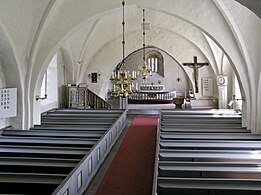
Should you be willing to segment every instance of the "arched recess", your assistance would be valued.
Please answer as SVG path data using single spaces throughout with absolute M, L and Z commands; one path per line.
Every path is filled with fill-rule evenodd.
M 166 68 L 165 69 L 164 76 L 158 73 L 153 73 L 150 77 L 148 72 L 148 77 L 146 83 L 151 84 L 151 83 L 156 84 L 158 84 L 158 80 L 165 86 L 165 90 L 170 91 L 174 90 L 183 96 L 187 94 L 190 88 L 193 88 L 192 80 L 190 79 L 193 77 L 188 76 L 188 73 L 184 68 L 180 62 L 176 59 L 171 54 L 164 50 L 160 48 L 150 45 L 145 48 L 145 53 L 148 53 L 147 54 L 152 51 L 157 56 L 161 56 L 163 62 L 167 61 L 165 62 L 167 63 L 162 65 Z M 143 58 L 142 54 L 143 52 L 143 48 L 140 48 L 130 53 L 125 59 L 125 66 L 126 70 L 132 71 L 133 70 L 140 70 L 143 63 Z M 140 85 L 143 84 L 142 77 L 138 76 L 137 81 Z M 120 61 L 114 68 L 114 70 L 118 69 L 117 67 L 122 64 L 121 63 Z M 106 82 L 104 82 L 104 85 L 106 85 Z M 108 80 L 109 82 L 109 77 Z
M 23 90 L 22 85 L 23 81 L 21 79 L 18 67 L 17 62 L 14 51 L 13 50 L 12 44 L 9 39 L 8 37 L 0 23 L 0 67 L 4 76 L 4 81 L 1 82 L 5 85 L 0 86 L 0 88 L 17 88 L 17 117 L 13 117 L 11 118 L 5 119 L 8 125 L 10 125 L 14 128 L 17 129 L 21 129 L 23 128 L 24 114 L 24 109 L 25 105 L 23 105 Z

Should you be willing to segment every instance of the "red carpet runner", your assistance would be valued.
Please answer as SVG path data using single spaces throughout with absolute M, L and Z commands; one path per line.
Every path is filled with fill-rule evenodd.
M 154 168 L 155 159 L 156 141 L 157 117 L 135 117 L 124 139 L 122 144 L 119 149 L 98 190 L 96 195 L 151 195 L 152 191 Z

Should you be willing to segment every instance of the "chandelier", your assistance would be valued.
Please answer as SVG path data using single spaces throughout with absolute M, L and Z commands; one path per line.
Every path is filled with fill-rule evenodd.
M 122 4 L 123 10 L 123 15 L 122 28 L 123 30 L 122 45 L 123 50 L 122 54 L 123 56 L 122 61 L 118 68 L 114 71 L 113 72 L 110 79 L 112 83 L 112 88 L 110 92 L 109 92 L 111 96 L 118 97 L 123 97 L 125 98 L 129 96 L 127 95 L 133 94 L 136 90 L 134 85 L 134 81 L 137 79 L 137 75 L 136 71 L 132 71 L 132 72 L 125 70 L 125 20 L 124 16 L 125 14 L 124 9 L 125 5 L 125 1 L 123 0 Z
M 145 33 L 146 35 L 145 30 L 145 9 L 143 9 L 143 21 L 142 25 L 143 31 L 143 64 L 141 68 L 141 75 L 144 83 L 147 79 L 147 74 L 148 72 L 151 73 L 150 69 L 148 67 L 146 62 L 145 51 Z

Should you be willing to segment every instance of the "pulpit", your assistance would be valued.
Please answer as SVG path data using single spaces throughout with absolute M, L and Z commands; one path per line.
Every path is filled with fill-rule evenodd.
M 175 109 L 182 109 L 182 105 L 184 102 L 184 97 L 180 96 L 175 97 L 173 98 L 173 102 L 175 105 Z
M 87 97 L 87 85 L 85 84 L 78 84 L 80 85 L 72 84 L 68 84 L 68 107 L 71 108 L 86 108 L 88 106 Z

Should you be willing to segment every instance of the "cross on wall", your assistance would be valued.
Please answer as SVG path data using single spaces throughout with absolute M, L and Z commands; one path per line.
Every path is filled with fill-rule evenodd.
M 197 62 L 197 56 L 194 56 L 194 62 L 192 63 L 183 63 L 183 66 L 187 66 L 191 68 L 193 68 L 194 72 L 194 76 L 195 88 L 195 92 L 198 93 L 198 72 L 200 67 L 201 69 L 201 67 L 209 65 L 210 64 L 206 62 L 200 63 Z

